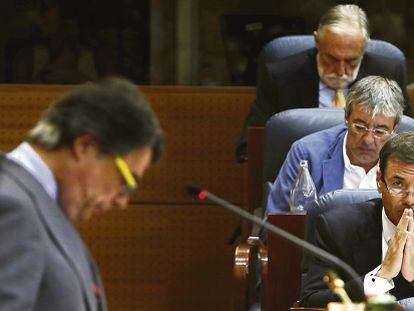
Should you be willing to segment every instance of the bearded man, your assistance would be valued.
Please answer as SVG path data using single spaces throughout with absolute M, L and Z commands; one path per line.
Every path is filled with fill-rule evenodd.
M 274 114 L 288 109 L 316 107 L 332 107 L 343 108 L 345 104 L 344 99 L 353 83 L 369 75 L 381 76 L 396 81 L 403 92 L 405 101 L 407 101 L 405 64 L 400 61 L 365 51 L 365 47 L 369 39 L 368 21 L 365 12 L 356 5 L 336 5 L 328 11 L 321 17 L 318 29 L 314 33 L 315 47 L 287 57 L 275 62 L 259 67 L 258 73 L 257 96 L 246 119 L 240 141 L 236 153 L 240 162 L 246 157 L 247 135 L 247 127 L 252 126 L 264 126 L 267 120 Z

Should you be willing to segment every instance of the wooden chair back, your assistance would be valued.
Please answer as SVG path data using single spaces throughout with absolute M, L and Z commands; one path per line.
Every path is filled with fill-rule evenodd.
M 268 232 L 268 270 L 267 281 L 265 285 L 265 310 L 289 310 L 300 297 L 301 283 L 301 270 L 302 250 L 296 246 L 274 234 Z M 267 215 L 269 222 L 278 227 L 300 238 L 304 238 L 305 217 L 307 216 L 303 213 L 279 213 Z
M 248 189 L 248 210 L 251 214 L 257 207 L 263 207 L 262 203 L 263 167 L 264 141 L 264 127 L 249 127 L 248 132 L 248 181 L 247 185 Z

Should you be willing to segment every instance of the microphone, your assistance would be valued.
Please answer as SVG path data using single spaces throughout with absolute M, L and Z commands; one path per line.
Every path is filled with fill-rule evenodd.
M 312 244 L 302 239 L 301 239 L 290 233 L 277 227 L 270 223 L 226 201 L 204 189 L 195 184 L 186 186 L 189 194 L 197 196 L 199 200 L 208 200 L 234 213 L 247 220 L 260 226 L 290 242 L 295 245 L 300 247 L 309 253 L 327 263 L 335 267 L 337 267 L 345 271 L 358 285 L 363 298 L 365 295 L 363 286 L 359 276 L 351 266 L 339 258 Z

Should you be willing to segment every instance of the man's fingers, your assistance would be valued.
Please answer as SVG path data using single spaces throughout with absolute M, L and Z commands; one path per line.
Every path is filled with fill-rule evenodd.
M 411 216 L 409 216 L 409 221 L 407 230 L 409 231 L 407 232 L 414 233 L 414 222 L 412 214 L 412 209 L 411 211 Z
M 405 209 L 401 218 L 397 226 L 397 231 L 407 231 L 408 229 L 409 219 L 410 219 L 408 215 L 409 215 L 411 209 Z M 412 211 L 411 212 L 412 214 Z

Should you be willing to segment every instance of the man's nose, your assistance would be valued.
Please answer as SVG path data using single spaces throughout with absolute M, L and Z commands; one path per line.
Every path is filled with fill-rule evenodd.
M 113 201 L 113 205 L 118 208 L 123 209 L 125 208 L 129 200 L 129 196 L 127 195 L 119 195 L 115 197 Z
M 343 61 L 338 61 L 335 65 L 335 71 L 336 75 L 341 76 L 343 76 L 346 72 L 346 63 Z
M 375 138 L 372 132 L 373 131 L 368 131 L 364 133 L 362 138 L 364 143 L 367 145 L 370 145 L 374 143 L 374 140 Z
M 412 209 L 414 209 L 414 193 L 412 192 L 409 192 L 405 193 L 405 194 L 403 198 L 403 204 L 410 207 Z

